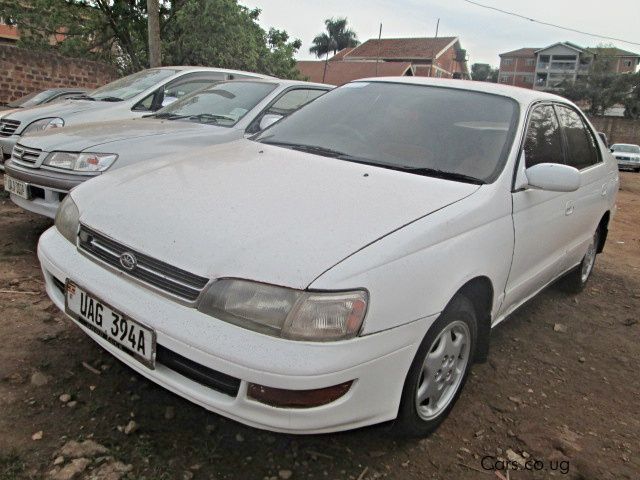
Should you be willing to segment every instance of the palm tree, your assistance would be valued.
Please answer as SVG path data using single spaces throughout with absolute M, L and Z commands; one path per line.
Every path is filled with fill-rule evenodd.
M 347 27 L 347 18 L 325 19 L 326 32 L 317 35 L 313 40 L 313 46 L 308 50 L 319 58 L 327 54 L 332 51 L 334 55 L 343 48 L 354 47 L 360 43 L 357 38 L 357 34 L 351 29 Z

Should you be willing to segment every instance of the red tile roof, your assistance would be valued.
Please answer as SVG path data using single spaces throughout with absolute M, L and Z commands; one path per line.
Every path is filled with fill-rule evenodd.
M 534 57 L 536 51 L 540 49 L 538 48 L 521 48 L 519 49 L 499 54 L 500 57 L 506 56 L 511 57 Z
M 458 37 L 438 37 L 436 38 L 414 38 L 376 39 L 371 39 L 356 47 L 345 56 L 345 60 L 361 58 L 369 58 L 374 59 L 379 56 L 383 59 L 431 59 L 443 50 L 450 44 L 455 41 Z
M 336 61 L 343 60 L 343 57 L 354 49 L 354 47 L 348 47 L 339 51 L 333 56 L 329 58 L 329 61 Z
M 411 68 L 411 63 L 407 62 L 379 62 L 376 75 L 376 61 L 346 61 L 342 62 L 338 61 L 333 62 L 329 61 L 327 64 L 326 74 L 324 79 L 324 83 L 335 85 L 341 85 L 356 79 L 379 76 L 402 76 Z M 325 61 L 298 61 L 297 65 L 302 77 L 308 77 L 308 80 L 314 82 L 323 82 L 323 74 L 325 66 Z

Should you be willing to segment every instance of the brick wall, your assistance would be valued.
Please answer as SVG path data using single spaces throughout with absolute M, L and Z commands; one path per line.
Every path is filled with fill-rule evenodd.
M 634 120 L 621 117 L 589 117 L 589 119 L 597 130 L 606 134 L 610 144 L 617 143 L 628 143 L 640 145 L 640 120 Z
M 0 45 L 0 104 L 5 104 L 31 92 L 57 87 L 79 87 L 93 89 L 112 81 L 118 77 L 116 70 L 111 66 L 97 62 L 66 57 L 51 53 L 34 52 L 9 45 Z

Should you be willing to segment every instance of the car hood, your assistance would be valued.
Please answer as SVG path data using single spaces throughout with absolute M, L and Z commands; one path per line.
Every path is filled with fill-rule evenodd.
M 66 116 L 89 110 L 97 110 L 107 108 L 114 105 L 114 103 L 98 101 L 78 100 L 67 100 L 62 102 L 46 104 L 23 109 L 19 109 L 2 117 L 7 119 L 21 121 L 21 126 L 20 131 L 29 124 L 39 119 L 55 117 L 59 117 L 65 119 Z
M 20 139 L 20 143 L 25 146 L 40 149 L 47 152 L 56 151 L 63 151 L 78 152 L 102 146 L 108 150 L 107 144 L 114 142 L 127 142 L 135 139 L 159 135 L 176 134 L 182 134 L 189 131 L 208 131 L 220 129 L 227 131 L 227 128 L 191 122 L 162 120 L 153 118 L 139 118 L 141 119 L 120 120 L 67 127 L 28 135 Z M 110 151 L 106 153 L 120 153 Z
M 71 195 L 78 204 L 82 223 L 136 250 L 193 273 L 211 278 L 237 277 L 297 288 L 306 288 L 318 276 L 358 250 L 417 219 L 471 195 L 480 186 L 421 176 L 318 156 L 241 139 L 237 141 L 193 152 L 189 156 L 136 164 L 97 178 L 73 190 Z

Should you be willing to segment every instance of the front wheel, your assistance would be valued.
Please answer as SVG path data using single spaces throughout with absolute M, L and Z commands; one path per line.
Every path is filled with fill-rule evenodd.
M 585 287 L 587 282 L 590 277 L 594 267 L 600 239 L 600 229 L 598 229 L 593 236 L 585 254 L 580 264 L 563 278 L 561 284 L 564 290 L 570 293 L 580 293 Z
M 424 436 L 431 432 L 444 420 L 456 401 L 466 381 L 471 365 L 477 337 L 477 320 L 475 310 L 470 300 L 462 295 L 458 295 L 452 301 L 431 328 L 423 340 L 411 366 L 404 385 L 399 412 L 394 428 L 397 433 L 408 436 Z

